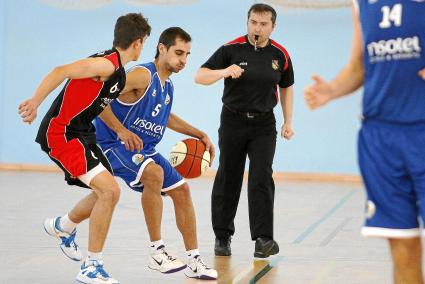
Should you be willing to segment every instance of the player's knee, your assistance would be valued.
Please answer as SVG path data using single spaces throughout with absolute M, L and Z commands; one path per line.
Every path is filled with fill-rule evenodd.
M 190 189 L 187 183 L 184 183 L 184 184 L 175 189 L 170 191 L 169 194 L 174 200 L 179 202 L 182 203 L 190 202 L 191 200 L 191 199 Z
M 179 193 L 183 199 L 187 200 L 191 199 L 190 191 L 189 187 L 187 183 L 184 183 L 184 184 L 180 186 L 179 191 Z
M 161 188 L 162 187 L 164 176 L 163 170 L 159 165 L 152 163 L 150 163 L 145 169 L 142 176 L 141 181 L 145 186 L 146 187 L 158 187 L 158 184 Z
M 120 190 L 119 186 L 112 186 L 103 190 L 98 194 L 98 198 L 110 204 L 115 205 L 118 203 L 120 196 Z

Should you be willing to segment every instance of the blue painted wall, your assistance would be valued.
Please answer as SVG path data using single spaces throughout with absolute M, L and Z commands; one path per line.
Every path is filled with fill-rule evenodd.
M 48 6 L 40 1 L 16 1 L 9 0 L 0 2 L 0 163 L 18 163 L 47 164 L 51 163 L 34 141 L 37 129 L 43 115 L 59 90 L 49 96 L 39 110 L 39 117 L 32 126 L 24 125 L 16 112 L 18 104 L 24 99 L 32 95 L 43 76 L 57 65 L 68 63 L 112 46 L 113 27 L 118 16 L 130 12 L 141 12 L 149 18 L 153 31 L 142 54 L 141 61 L 153 60 L 157 40 L 162 30 L 170 26 L 181 26 L 193 36 L 192 51 L 186 69 L 172 76 L 176 91 L 175 95 L 174 112 L 208 133 L 216 144 L 223 82 L 208 87 L 195 85 L 193 79 L 196 70 L 220 45 L 246 32 L 246 13 L 253 1 L 235 0 L 196 1 L 185 5 L 160 5 L 132 6 L 123 1 L 117 0 L 100 8 L 88 11 L 60 9 Z M 303 88 L 310 83 L 310 75 L 316 72 L 330 80 L 348 59 L 351 43 L 351 9 L 323 10 L 284 10 L 278 8 L 277 28 L 271 37 L 286 47 L 291 55 L 294 64 L 296 80 L 295 91 L 294 126 L 296 134 L 290 142 L 279 139 L 274 165 L 275 171 L 341 173 L 358 174 L 356 162 L 356 138 L 360 111 L 360 94 L 345 98 L 331 104 L 326 108 L 311 113 L 304 104 L 302 94 Z M 166 156 L 172 145 L 183 136 L 167 131 L 164 140 L 158 148 Z M 279 124 L 283 121 L 279 106 L 275 109 Z M 212 168 L 218 167 L 217 160 Z

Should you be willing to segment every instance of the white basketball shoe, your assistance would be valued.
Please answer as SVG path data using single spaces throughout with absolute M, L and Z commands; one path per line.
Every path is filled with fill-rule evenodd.
M 151 269 L 160 271 L 162 273 L 173 273 L 181 270 L 185 268 L 187 266 L 183 262 L 176 257 L 175 257 L 171 255 L 166 251 L 165 246 L 161 245 L 162 246 L 159 246 L 157 250 L 150 254 L 148 267 Z
M 204 263 L 199 255 L 198 255 L 193 258 L 191 258 L 188 262 L 187 267 L 184 272 L 185 275 L 190 278 L 194 278 L 204 280 L 216 280 L 218 275 L 216 270 L 213 269 L 209 267 Z
M 45 220 L 44 225 L 45 230 L 49 235 L 59 239 L 60 243 L 59 245 L 63 253 L 69 258 L 75 261 L 82 261 L 82 253 L 79 247 L 75 241 L 76 229 L 69 233 L 62 231 L 59 225 L 60 217 L 54 218 L 49 218 Z
M 109 276 L 109 274 L 104 270 L 103 265 L 103 260 L 86 260 L 82 265 L 79 273 L 76 278 L 78 282 L 86 284 L 119 284 L 119 282 L 113 278 Z

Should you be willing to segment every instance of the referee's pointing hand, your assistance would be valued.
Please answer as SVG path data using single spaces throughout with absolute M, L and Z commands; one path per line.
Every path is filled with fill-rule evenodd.
M 226 78 L 230 77 L 233 79 L 239 78 L 245 70 L 241 68 L 241 67 L 235 64 L 234 64 L 224 69 L 223 70 L 223 77 Z

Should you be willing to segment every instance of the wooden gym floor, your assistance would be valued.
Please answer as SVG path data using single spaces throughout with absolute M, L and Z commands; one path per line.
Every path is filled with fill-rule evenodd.
M 206 262 L 219 271 L 219 281 L 197 281 L 186 278 L 182 272 L 166 275 L 148 269 L 148 236 L 140 203 L 140 195 L 123 186 L 120 202 L 116 209 L 104 252 L 105 266 L 110 274 L 124 284 L 149 283 L 260 283 L 265 284 L 298 283 L 302 284 L 337 283 L 347 284 L 362 283 L 392 283 L 389 255 L 386 242 L 380 239 L 365 239 L 359 235 L 363 220 L 364 192 L 361 183 L 295 182 L 276 181 L 275 214 L 275 238 L 280 246 L 280 254 L 267 260 L 253 260 L 254 243 L 250 240 L 246 191 L 245 183 L 236 219 L 236 234 L 232 240 L 232 257 L 213 257 L 214 237 L 210 222 L 210 196 L 213 179 L 209 178 L 189 180 L 197 216 L 198 236 L 201 254 Z M 66 259 L 60 251 L 55 240 L 45 233 L 42 226 L 44 218 L 61 215 L 69 210 L 88 191 L 69 187 L 64 182 L 60 173 L 0 171 L 0 185 L 2 196 L 0 200 L 0 266 L 1 274 L 0 283 L 37 283 L 44 284 L 73 283 L 80 264 Z M 170 199 L 165 197 L 162 231 L 163 237 L 170 249 L 185 260 L 183 242 L 175 224 L 173 207 Z M 87 222 L 79 226 L 77 241 L 85 252 L 87 248 Z

